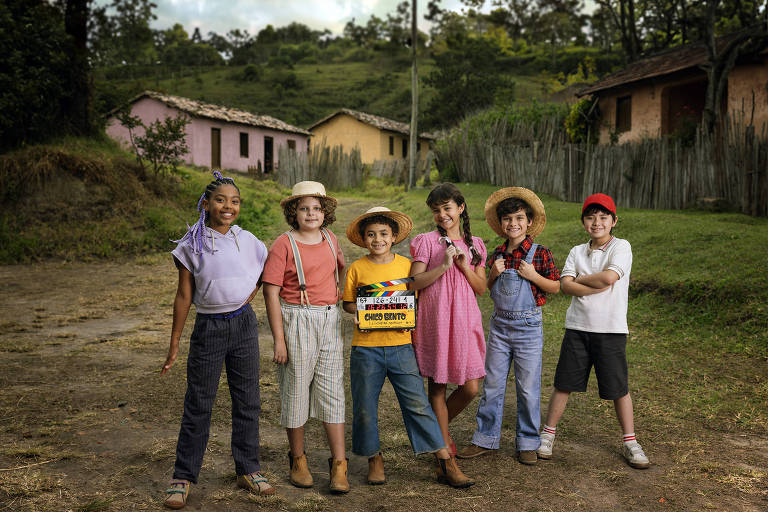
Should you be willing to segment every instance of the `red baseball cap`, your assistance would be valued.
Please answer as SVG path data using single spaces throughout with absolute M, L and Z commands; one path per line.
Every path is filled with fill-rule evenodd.
M 591 195 L 585 199 L 582 209 L 582 213 L 586 210 L 589 205 L 595 204 L 599 205 L 603 207 L 615 215 L 616 215 L 616 207 L 614 202 L 612 198 L 605 194 L 601 193 L 597 193 Z

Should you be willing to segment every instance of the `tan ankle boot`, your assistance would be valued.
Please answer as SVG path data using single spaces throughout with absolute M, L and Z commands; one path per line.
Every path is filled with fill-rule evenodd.
M 311 473 L 309 472 L 306 454 L 304 452 L 301 456 L 295 457 L 289 452 L 290 476 L 290 481 L 292 485 L 302 488 L 308 488 L 313 486 L 313 479 Z
M 347 478 L 347 471 L 348 459 L 342 460 L 338 460 L 331 458 L 328 459 L 329 464 L 330 480 L 330 491 L 337 494 L 349 492 L 350 488 Z
M 367 480 L 368 484 L 373 485 L 380 485 L 385 483 L 386 479 L 384 471 L 383 458 L 380 453 L 368 459 L 369 470 Z
M 474 480 L 468 477 L 460 470 L 454 457 L 450 457 L 449 459 L 437 459 L 438 464 L 436 469 L 438 481 L 449 485 L 456 488 L 465 488 L 475 484 Z

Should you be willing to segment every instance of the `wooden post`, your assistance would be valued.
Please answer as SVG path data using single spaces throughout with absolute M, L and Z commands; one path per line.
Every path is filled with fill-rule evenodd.
M 412 98 L 409 158 L 409 168 L 408 179 L 406 185 L 406 190 L 415 186 L 415 172 L 417 157 L 416 149 L 418 144 L 417 117 L 418 119 L 418 83 L 417 60 L 417 44 L 418 40 L 417 21 L 417 4 L 416 0 L 412 0 L 411 15 L 411 40 L 412 74 L 411 86 Z

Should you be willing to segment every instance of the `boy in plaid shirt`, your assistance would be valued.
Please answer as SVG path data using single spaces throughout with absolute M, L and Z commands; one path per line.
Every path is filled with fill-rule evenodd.
M 461 458 L 469 458 L 493 452 L 499 448 L 507 377 L 513 363 L 517 395 L 516 447 L 519 462 L 532 466 L 537 460 L 536 450 L 539 446 L 540 404 L 543 335 L 541 306 L 546 302 L 546 293 L 556 293 L 560 289 L 559 281 L 560 275 L 548 248 L 534 243 L 533 238 L 541 233 L 547 221 L 542 201 L 530 190 L 519 187 L 508 187 L 491 194 L 485 206 L 486 220 L 496 233 L 508 240 L 496 249 L 490 258 L 488 283 L 495 308 L 491 321 L 485 363 L 486 376 L 476 418 L 477 426 L 470 445 L 457 454 Z

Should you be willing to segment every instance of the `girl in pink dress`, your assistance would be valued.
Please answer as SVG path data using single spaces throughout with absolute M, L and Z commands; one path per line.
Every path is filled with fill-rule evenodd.
M 469 217 L 465 200 L 456 186 L 447 183 L 436 186 L 425 200 L 432 212 L 437 230 L 416 236 L 411 243 L 412 266 L 411 274 L 415 279 L 411 289 L 420 290 L 417 323 L 413 341 L 414 349 L 421 375 L 428 378 L 428 396 L 441 428 L 446 444 L 454 456 L 456 449 L 448 429 L 449 422 L 463 410 L 478 393 L 480 380 L 484 377 L 485 342 L 481 315 L 475 295 L 483 294 L 486 289 L 485 265 L 486 249 L 481 239 L 471 235 Z M 446 398 L 447 383 L 458 384 L 457 388 Z

